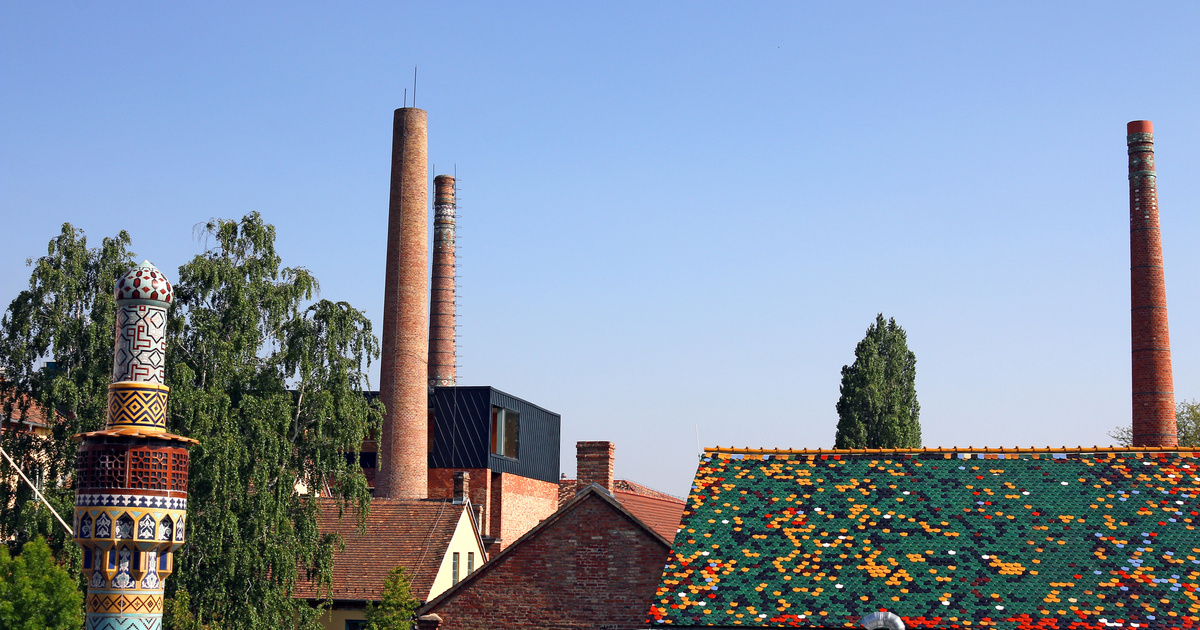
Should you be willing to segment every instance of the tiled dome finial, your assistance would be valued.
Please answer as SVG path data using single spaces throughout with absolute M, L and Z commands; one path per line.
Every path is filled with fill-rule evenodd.
M 173 297 L 173 288 L 164 275 L 152 264 L 148 261 L 144 261 L 132 268 L 117 281 L 114 297 L 118 300 L 126 300 L 133 299 L 157 301 L 166 304 L 172 303 Z

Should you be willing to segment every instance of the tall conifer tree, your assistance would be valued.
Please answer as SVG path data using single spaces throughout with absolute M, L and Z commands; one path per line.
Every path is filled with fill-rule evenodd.
M 834 448 L 916 448 L 921 446 L 920 410 L 915 387 L 915 354 L 908 349 L 905 331 L 892 319 L 885 320 L 881 312 L 856 347 L 854 363 L 842 368 L 841 394 L 836 406 L 839 418 Z

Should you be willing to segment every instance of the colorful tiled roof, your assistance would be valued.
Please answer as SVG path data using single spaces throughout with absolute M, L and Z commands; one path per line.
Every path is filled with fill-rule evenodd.
M 338 501 L 319 499 L 322 505 L 319 525 L 321 533 L 337 533 L 344 539 L 344 549 L 334 556 L 331 598 L 335 600 L 377 601 L 388 572 L 396 566 L 404 566 L 410 578 L 413 595 L 422 599 L 427 597 L 465 506 L 453 504 L 447 501 L 372 499 L 368 515 L 365 533 L 360 533 L 356 509 L 347 509 L 339 520 Z M 301 580 L 296 587 L 296 597 L 308 599 L 323 598 L 311 582 Z
M 625 508 L 669 542 L 673 539 L 677 530 L 684 507 L 684 501 L 678 497 L 626 480 L 615 480 L 613 497 Z M 561 507 L 576 496 L 577 492 L 582 490 L 575 479 L 561 479 L 559 486 L 559 506 Z
M 680 626 L 857 627 L 861 617 L 881 609 L 900 615 L 908 627 L 1059 629 L 1142 628 L 1193 628 L 1200 625 L 1200 531 L 1200 458 L 1197 453 L 1114 449 L 1067 452 L 1027 449 L 983 453 L 916 449 L 911 451 L 711 451 L 702 456 L 675 543 L 650 611 L 650 623 Z

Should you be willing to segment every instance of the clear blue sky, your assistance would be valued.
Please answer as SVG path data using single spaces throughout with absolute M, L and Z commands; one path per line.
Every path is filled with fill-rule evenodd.
M 192 228 L 210 217 L 236 218 L 255 210 L 276 226 L 284 263 L 312 268 L 328 299 L 349 301 L 381 323 L 391 121 L 419 64 L 418 106 L 428 110 L 430 162 L 460 175 L 460 383 L 492 385 L 563 414 L 563 472 L 573 473 L 575 440 L 614 440 L 618 475 L 682 495 L 694 471 L 698 437 L 703 446 L 826 447 L 833 445 L 840 370 L 878 311 L 898 319 L 916 356 L 925 445 L 1091 445 L 1111 442 L 1105 433 L 1130 418 L 1129 277 L 1125 122 L 1154 120 L 1177 398 L 1200 398 L 1200 4 L 1194 3 L 381 3 L 165 3 L 5 2 L 0 7 L 0 303 L 7 304 L 27 282 L 26 258 L 40 255 L 63 221 L 96 239 L 127 229 L 136 251 L 171 275 L 201 247 Z

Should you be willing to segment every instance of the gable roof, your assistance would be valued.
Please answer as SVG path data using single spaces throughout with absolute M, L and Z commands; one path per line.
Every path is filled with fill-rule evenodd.
M 1094 629 L 1117 626 L 1160 629 L 1200 626 L 1200 498 L 1200 456 L 1191 450 L 1081 449 L 1074 451 L 1015 449 L 991 452 L 917 449 L 889 451 L 788 451 L 708 450 L 701 459 L 675 544 L 650 610 L 650 623 L 684 626 L 858 626 L 862 616 L 884 610 L 900 615 L 908 627 Z
M 436 610 L 449 599 L 504 565 L 505 561 L 511 556 L 519 553 L 527 546 L 533 544 L 542 532 L 552 527 L 572 513 L 577 507 L 585 503 L 598 501 L 609 506 L 630 521 L 634 528 L 641 531 L 663 546 L 664 552 L 670 548 L 670 541 L 639 519 L 598 485 L 592 484 L 579 492 L 576 496 L 524 534 L 513 543 L 491 558 L 478 569 L 462 579 L 459 583 L 435 597 L 419 609 L 416 614 L 420 616 Z
M 653 529 L 669 543 L 675 536 L 684 507 L 684 501 L 679 498 L 627 480 L 615 480 L 613 497 L 627 510 Z M 577 480 L 571 479 L 561 479 L 559 485 L 559 507 L 563 506 L 580 492 Z
M 466 506 L 453 504 L 449 501 L 373 499 L 370 504 L 365 533 L 359 532 L 357 509 L 352 506 L 338 519 L 339 500 L 319 499 L 321 509 L 319 528 L 322 533 L 338 533 L 344 541 L 344 550 L 335 554 L 332 569 L 332 587 L 330 597 L 335 600 L 377 601 L 388 572 L 396 566 L 404 566 L 411 581 L 412 592 L 417 598 L 425 599 L 433 585 L 443 558 Z M 303 579 L 297 583 L 295 597 L 309 599 L 324 598 L 324 592 L 319 592 L 311 582 Z

